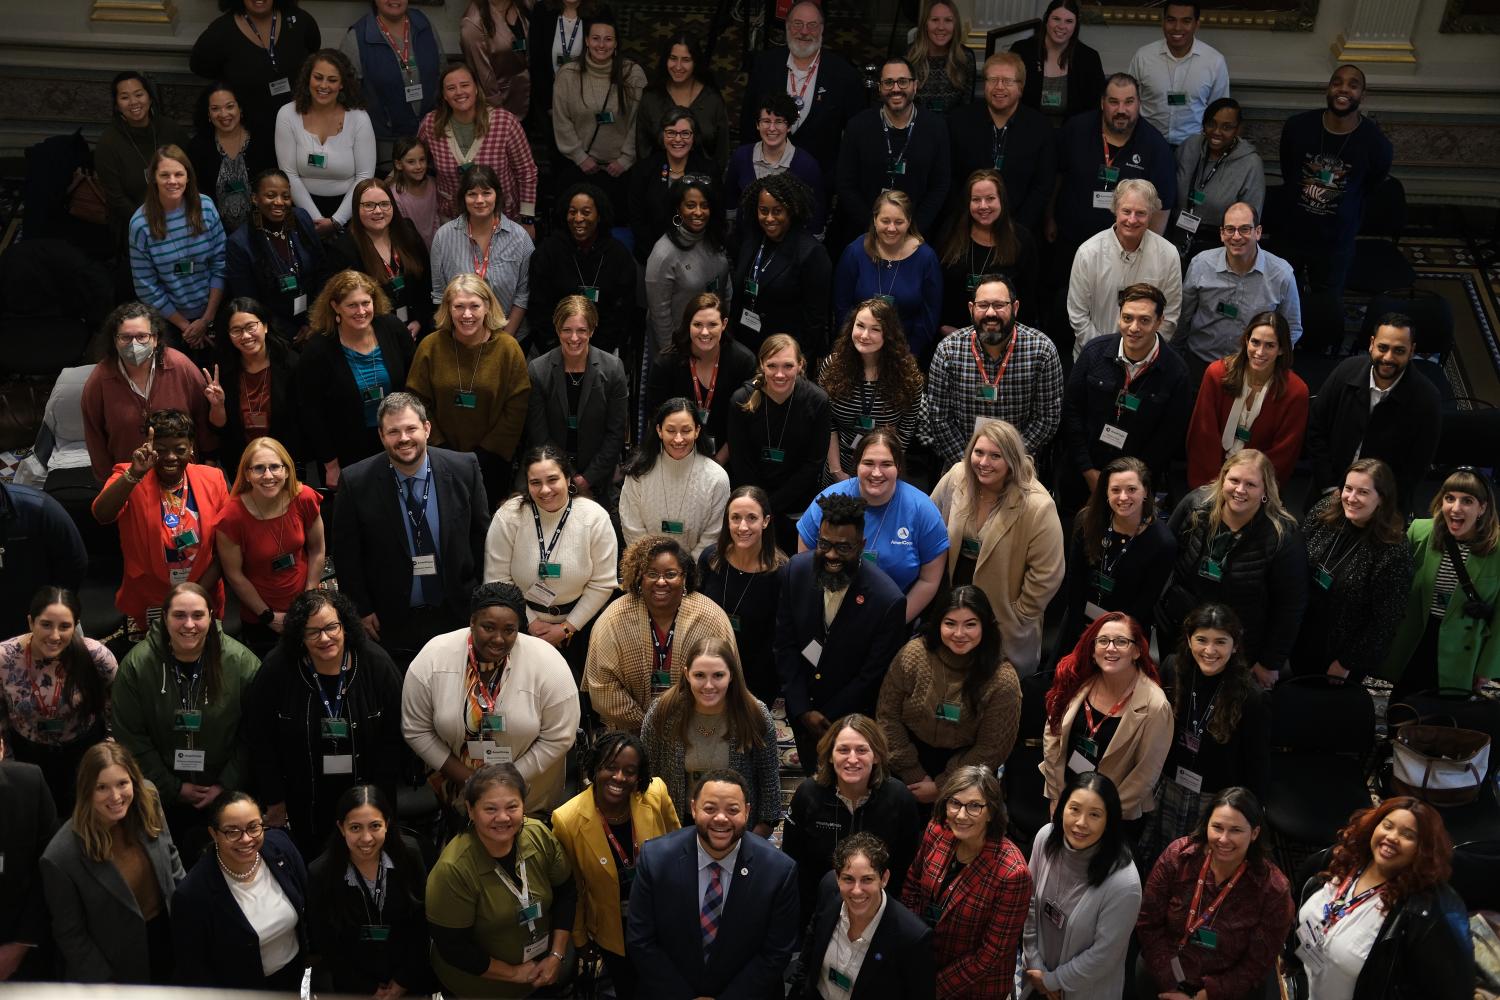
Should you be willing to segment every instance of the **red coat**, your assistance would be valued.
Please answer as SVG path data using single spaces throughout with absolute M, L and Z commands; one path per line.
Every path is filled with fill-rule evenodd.
M 1288 372 L 1286 383 L 1280 395 L 1268 396 L 1250 430 L 1252 435 L 1246 447 L 1263 451 L 1273 464 L 1281 488 L 1289 482 L 1301 452 L 1308 419 L 1309 391 L 1305 382 L 1294 372 Z M 1224 359 L 1212 363 L 1205 372 L 1190 421 L 1187 440 L 1188 488 L 1192 489 L 1215 480 L 1225 459 L 1222 434 L 1236 398 L 1222 388 L 1225 371 Z

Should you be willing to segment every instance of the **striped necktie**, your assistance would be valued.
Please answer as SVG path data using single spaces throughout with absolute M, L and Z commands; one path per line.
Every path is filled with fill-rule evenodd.
M 719 922 L 724 900 L 721 878 L 722 867 L 716 862 L 710 862 L 708 869 L 710 878 L 703 899 L 700 915 L 700 924 L 705 953 L 712 946 L 719 929 Z

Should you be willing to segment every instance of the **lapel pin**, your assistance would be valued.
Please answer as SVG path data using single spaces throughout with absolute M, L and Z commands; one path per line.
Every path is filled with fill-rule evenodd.
M 865 601 L 865 597 L 862 593 L 856 596 L 856 605 L 862 605 Z
M 748 867 L 741 867 L 739 874 L 742 876 L 748 876 L 749 872 Z
M 875 953 L 874 958 L 875 961 L 878 961 L 882 960 L 883 956 L 881 953 Z

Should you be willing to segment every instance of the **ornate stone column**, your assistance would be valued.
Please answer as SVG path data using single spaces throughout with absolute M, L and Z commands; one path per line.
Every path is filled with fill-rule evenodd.
M 1415 64 L 1417 60 L 1415 47 L 1410 39 L 1422 6 L 1422 0 L 1355 0 L 1346 28 L 1330 46 L 1335 58 L 1343 61 L 1361 63 L 1396 63 Z
M 89 19 L 94 22 L 129 23 L 155 25 L 174 25 L 177 17 L 177 9 L 172 0 L 94 0 Z

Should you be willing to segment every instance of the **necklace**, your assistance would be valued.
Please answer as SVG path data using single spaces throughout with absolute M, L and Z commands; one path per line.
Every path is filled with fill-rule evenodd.
M 257 853 L 250 869 L 244 874 L 236 873 L 224 863 L 216 848 L 215 854 L 217 861 L 224 874 L 235 882 L 248 883 L 256 877 L 261 866 L 262 856 Z
M 696 712 L 692 726 L 695 733 L 701 737 L 710 738 L 718 734 L 723 716 L 715 716 L 711 717 L 713 721 L 710 725 L 705 725 L 699 721 L 700 715 Z

